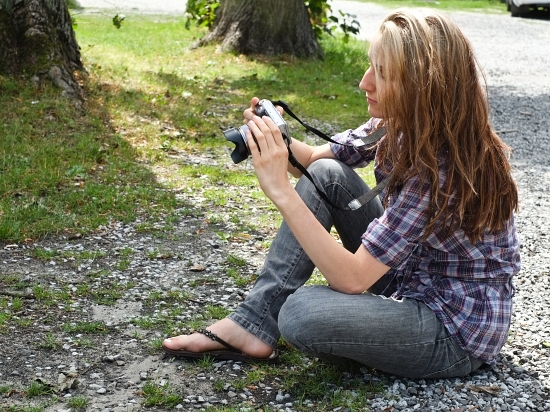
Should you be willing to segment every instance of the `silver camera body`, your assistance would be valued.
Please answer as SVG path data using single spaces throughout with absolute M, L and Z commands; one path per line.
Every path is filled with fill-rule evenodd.
M 225 138 L 235 144 L 235 148 L 231 154 L 231 157 L 234 163 L 238 163 L 246 159 L 250 155 L 246 135 L 246 131 L 250 129 L 246 124 L 237 128 L 230 128 L 224 131 L 223 131 Z M 270 117 L 280 130 L 286 145 L 288 147 L 291 142 L 288 126 L 271 101 L 263 99 L 255 106 L 254 111 L 259 117 L 266 116 Z

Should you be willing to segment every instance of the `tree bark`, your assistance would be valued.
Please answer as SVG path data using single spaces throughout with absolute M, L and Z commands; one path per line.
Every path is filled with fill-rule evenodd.
M 223 51 L 233 51 L 244 54 L 289 54 L 302 57 L 322 57 L 322 50 L 313 31 L 309 18 L 308 12 L 303 0 L 221 0 L 216 16 L 216 20 L 209 33 L 198 42 L 198 46 L 215 42 L 220 42 Z
M 72 27 L 72 23 L 65 0 L 0 0 L 0 73 L 11 75 L 26 74 L 36 83 L 40 83 L 43 78 L 48 78 L 63 90 L 62 94 L 72 98 L 83 99 L 82 91 L 74 75 L 75 71 L 84 71 L 79 49 Z

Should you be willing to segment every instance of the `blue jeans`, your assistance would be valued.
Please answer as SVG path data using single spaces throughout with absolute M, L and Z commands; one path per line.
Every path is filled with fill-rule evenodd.
M 349 358 L 384 372 L 411 378 L 440 378 L 464 376 L 480 367 L 483 362 L 468 355 L 447 332 L 443 324 L 424 303 L 411 299 L 396 300 L 379 295 L 389 281 L 383 276 L 366 294 L 350 295 L 337 292 L 326 286 L 303 286 L 314 270 L 314 265 L 305 253 L 284 221 L 272 244 L 261 273 L 246 299 L 229 318 L 274 348 L 281 335 L 290 345 L 311 355 L 330 362 L 339 362 Z M 335 227 L 345 248 L 355 253 L 361 243 L 361 236 L 371 221 L 383 213 L 383 208 L 377 198 L 357 211 L 345 211 L 332 207 L 321 198 L 310 181 L 302 176 L 295 188 L 305 203 L 327 231 Z M 332 159 L 323 159 L 312 163 L 308 169 L 318 187 L 323 189 L 333 204 L 342 207 L 369 190 L 363 180 L 347 165 Z

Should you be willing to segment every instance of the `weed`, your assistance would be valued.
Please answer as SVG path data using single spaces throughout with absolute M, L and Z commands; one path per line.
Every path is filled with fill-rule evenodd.
M 162 386 L 151 381 L 148 381 L 143 384 L 142 393 L 145 400 L 144 405 L 148 407 L 153 406 L 172 408 L 179 404 L 183 401 L 182 397 L 175 392 L 169 384 L 166 384 Z
M 46 395 L 52 393 L 53 393 L 53 388 L 49 386 L 38 381 L 33 381 L 25 391 L 26 395 L 29 397 L 36 397 Z
M 157 351 L 161 349 L 162 349 L 163 338 L 155 338 L 150 341 L 149 342 L 149 346 L 152 350 Z
M 73 323 L 69 323 L 62 326 L 63 330 L 68 333 L 79 333 L 94 334 L 107 333 L 107 327 L 104 322 L 98 321 L 94 321 L 88 322 L 82 321 L 84 322 Z
M 359 410 L 366 407 L 366 400 L 372 397 L 383 390 L 383 386 L 381 382 L 377 383 L 366 382 L 357 375 L 358 371 L 358 365 L 353 363 L 338 365 L 328 365 L 318 361 L 314 361 L 303 367 L 294 369 L 284 376 L 284 384 L 287 389 L 299 398 L 304 398 L 315 399 L 330 405 L 346 407 L 352 410 Z
M 50 260 L 56 256 L 58 252 L 55 250 L 40 248 L 36 248 L 34 251 L 34 255 L 37 259 L 46 260 Z
M 60 343 L 52 332 L 48 332 L 43 339 L 39 346 L 41 348 L 53 351 L 58 349 L 61 345 L 61 343 Z
M 132 323 L 137 326 L 144 329 L 152 329 L 156 326 L 158 322 L 154 319 L 150 317 L 146 316 L 148 317 L 140 317 L 132 319 Z
M 124 285 L 113 284 L 108 287 L 100 288 L 93 290 L 89 292 L 91 297 L 96 303 L 104 305 L 113 305 L 122 297 L 127 287 L 128 286 Z
M 121 257 L 128 257 L 132 255 L 134 253 L 132 248 L 128 247 L 121 248 L 118 252 Z
M 241 287 L 248 285 L 250 283 L 255 280 L 255 277 L 244 276 L 240 274 L 238 270 L 237 269 L 233 267 L 229 267 L 226 272 L 227 276 L 231 278 L 232 278 L 235 283 L 236 286 Z
M 26 406 L 9 406 L 3 407 L 2 412 L 44 412 L 46 409 L 48 405 L 44 404 L 45 405 L 31 406 L 32 405 Z
M 213 368 L 213 365 L 215 360 L 213 357 L 207 356 L 203 356 L 205 357 L 202 357 L 197 360 L 197 363 L 201 369 L 209 370 Z
M 206 315 L 213 319 L 222 319 L 226 317 L 230 312 L 227 308 L 221 306 L 215 305 L 208 305 L 206 308 Z
M 67 402 L 67 405 L 71 408 L 78 410 L 85 410 L 89 403 L 88 399 L 83 396 L 75 396 L 70 398 Z
M 241 267 L 245 266 L 247 262 L 246 261 L 245 259 L 236 255 L 230 254 L 227 256 L 227 260 L 229 264 L 234 266 Z
M 124 271 L 130 266 L 131 261 L 128 259 L 121 259 L 117 264 L 115 267 L 117 270 Z
M 82 338 L 77 339 L 73 340 L 73 342 L 77 347 L 84 348 L 92 348 L 96 346 L 94 342 L 90 339 Z
M 23 301 L 21 297 L 14 297 L 11 302 L 11 310 L 15 312 L 16 312 L 20 311 L 23 307 Z
M 223 379 L 215 379 L 215 380 L 213 383 L 213 389 L 218 392 L 224 391 L 226 383 Z

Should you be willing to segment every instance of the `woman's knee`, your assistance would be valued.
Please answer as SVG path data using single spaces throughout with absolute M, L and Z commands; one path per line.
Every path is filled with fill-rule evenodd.
M 323 328 L 322 321 L 316 312 L 314 303 L 311 298 L 315 291 L 316 287 L 302 287 L 293 294 L 289 296 L 279 312 L 278 322 L 279 330 L 284 340 L 292 346 L 302 350 L 307 350 L 310 342 L 311 337 L 318 333 L 322 333 Z
M 343 179 L 347 173 L 354 171 L 350 167 L 340 161 L 336 159 L 318 159 L 309 165 L 307 169 L 311 176 L 315 177 L 315 178 L 324 183 L 331 183 L 335 181 L 339 181 Z

